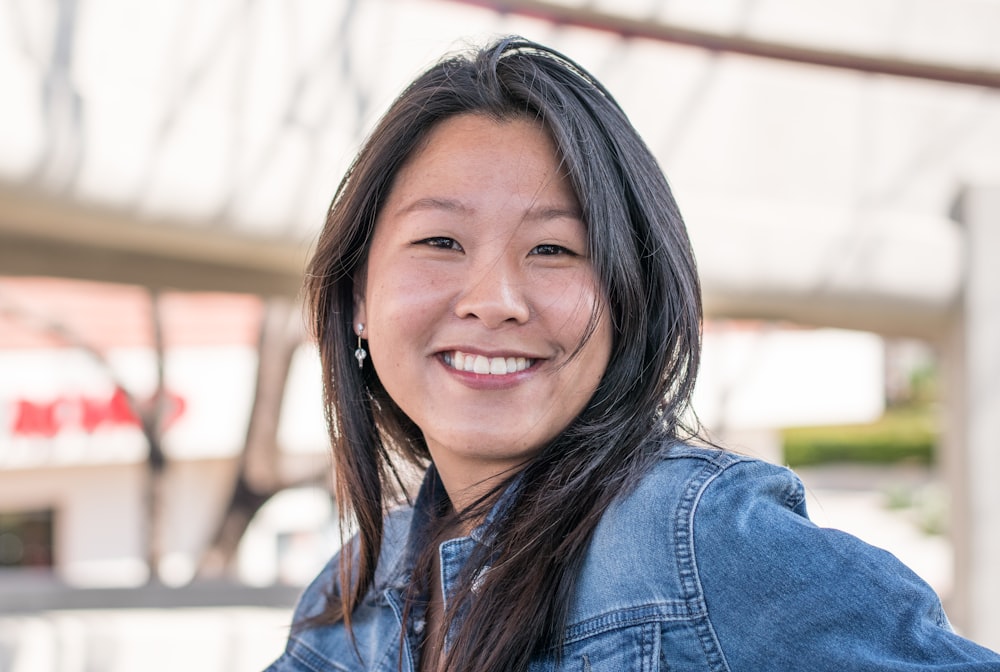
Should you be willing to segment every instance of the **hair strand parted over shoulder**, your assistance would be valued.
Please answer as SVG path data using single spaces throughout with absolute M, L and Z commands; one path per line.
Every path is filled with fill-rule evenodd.
M 691 398 L 700 355 L 701 298 L 697 271 L 684 224 L 659 165 L 610 93 L 581 67 L 555 50 L 512 36 L 467 55 L 450 57 L 425 71 L 402 92 L 373 130 L 338 188 L 307 273 L 305 292 L 322 362 L 325 404 L 334 457 L 335 491 L 342 522 L 357 522 L 358 539 L 342 553 L 339 578 L 325 612 L 305 625 L 343 621 L 350 631 L 352 612 L 373 586 L 386 509 L 398 502 L 402 487 L 394 466 L 399 459 L 424 467 L 430 458 L 420 430 L 390 398 L 371 365 L 360 370 L 352 354 L 356 345 L 352 322 L 356 280 L 363 271 L 378 214 L 399 171 L 437 123 L 462 114 L 484 115 L 500 122 L 518 118 L 537 120 L 551 136 L 578 199 L 588 232 L 591 261 L 602 285 L 614 334 L 611 360 L 594 396 L 581 414 L 524 467 L 518 476 L 517 495 L 485 533 L 492 543 L 481 547 L 469 561 L 462 586 L 449 602 L 448 618 L 461 614 L 446 660 L 446 670 L 524 671 L 533 654 L 558 646 L 590 538 L 604 510 L 654 465 L 664 444 L 691 436 L 681 421 Z M 488 566 L 472 593 L 470 580 Z

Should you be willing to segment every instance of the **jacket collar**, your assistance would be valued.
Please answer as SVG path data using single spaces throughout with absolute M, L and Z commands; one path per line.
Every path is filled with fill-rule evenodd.
M 394 568 L 387 574 L 386 587 L 403 589 L 408 584 L 418 555 L 429 541 L 434 521 L 450 507 L 450 500 L 436 468 L 432 463 L 426 471 L 416 499 L 413 504 L 408 531 L 400 546 L 386 550 L 390 551 L 386 558 Z M 517 475 L 493 505 L 482 523 L 473 528 L 468 536 L 448 541 L 465 540 L 488 546 L 493 544 L 493 524 L 508 511 L 516 499 L 521 481 L 521 475 Z

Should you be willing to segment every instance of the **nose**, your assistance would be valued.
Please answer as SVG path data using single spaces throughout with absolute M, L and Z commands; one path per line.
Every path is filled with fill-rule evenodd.
M 530 318 L 530 307 L 525 291 L 524 276 L 512 263 L 500 258 L 485 263 L 468 275 L 468 280 L 455 305 L 455 314 L 461 318 L 478 318 L 487 328 L 495 329 L 507 324 L 523 324 Z

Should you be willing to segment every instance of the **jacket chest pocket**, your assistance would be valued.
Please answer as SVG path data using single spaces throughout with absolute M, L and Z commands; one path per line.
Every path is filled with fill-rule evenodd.
M 533 660 L 529 667 L 529 672 L 655 672 L 659 669 L 660 647 L 659 626 L 653 622 L 624 627 L 620 627 L 569 640 L 564 645 L 561 660 L 557 661 L 555 655 L 548 655 Z

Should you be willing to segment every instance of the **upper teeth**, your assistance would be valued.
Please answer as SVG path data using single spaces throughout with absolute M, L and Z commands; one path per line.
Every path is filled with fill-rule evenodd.
M 445 355 L 445 361 L 455 369 L 471 372 L 478 374 L 503 375 L 525 370 L 531 365 L 532 360 L 522 357 L 489 357 L 455 351 Z

